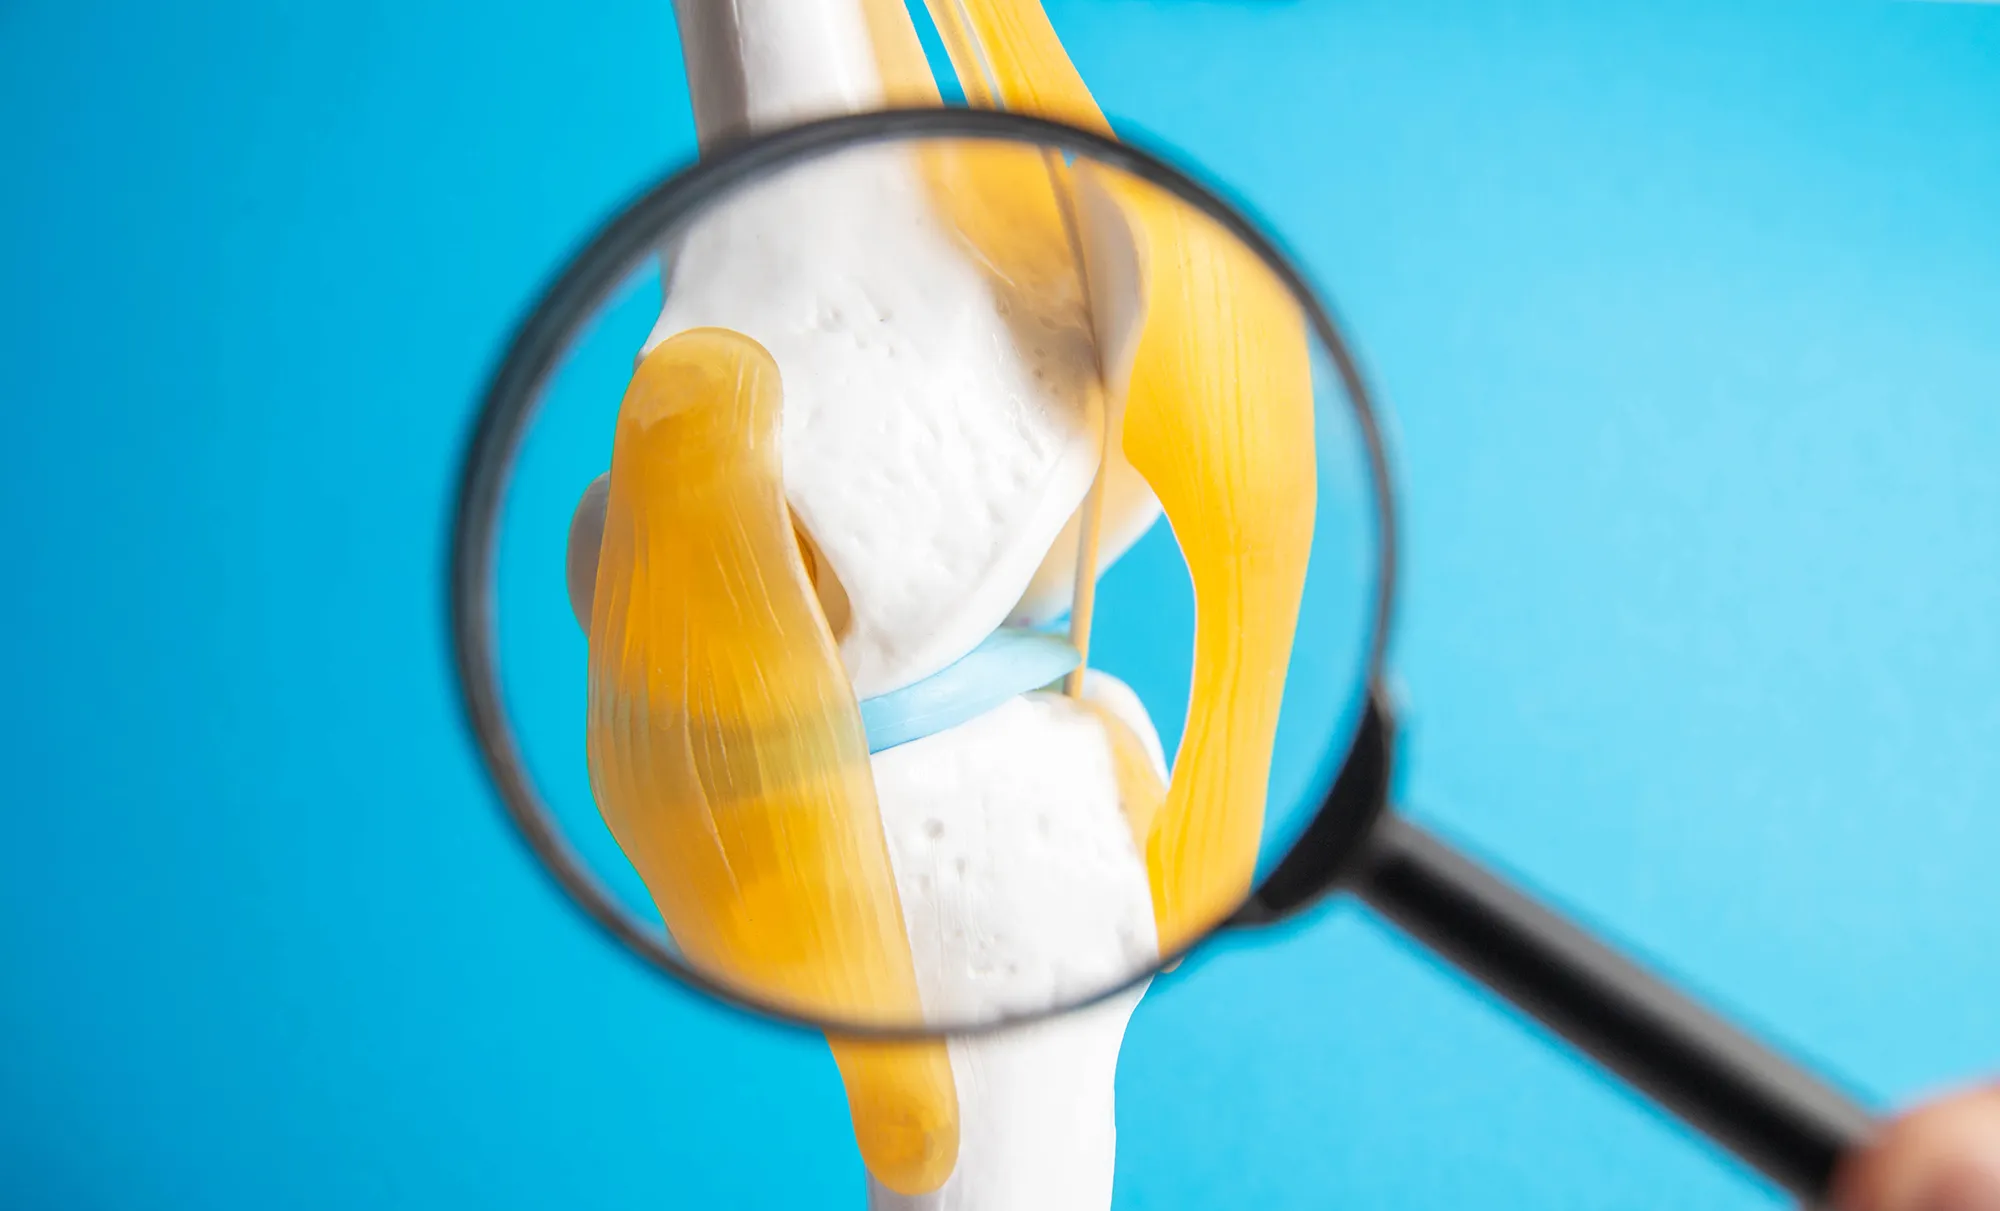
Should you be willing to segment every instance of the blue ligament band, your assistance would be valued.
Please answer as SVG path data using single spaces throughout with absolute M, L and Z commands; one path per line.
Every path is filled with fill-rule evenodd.
M 1081 664 L 1081 656 L 1065 639 L 1039 631 L 1017 628 L 1000 628 L 962 659 L 920 682 L 859 702 L 870 753 L 876 753 L 965 723 L 1017 695 L 1045 687 Z

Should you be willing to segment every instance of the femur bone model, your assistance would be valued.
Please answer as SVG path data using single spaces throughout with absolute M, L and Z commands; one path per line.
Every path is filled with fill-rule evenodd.
M 855 150 L 782 172 L 713 209 L 662 254 L 664 306 L 619 410 L 608 473 L 588 488 L 572 522 L 568 589 L 589 641 L 588 754 L 598 807 L 689 961 L 765 999 L 820 1019 L 911 1024 L 1052 1007 L 1106 988 L 1197 936 L 1247 892 L 1256 859 L 1272 740 L 1313 529 L 1315 478 L 1311 374 L 1302 316 L 1270 271 L 1204 216 L 1132 179 L 1027 147 L 939 142 Z M 1104 1211 L 1112 1195 L 1115 1066 L 1137 991 L 995 1036 L 879 1043 L 831 1036 L 875 1207 L 976 1211 Z M 900 0 L 676 0 L 694 114 L 704 149 L 732 136 L 841 112 L 941 103 L 910 16 Z M 1148 713 L 1123 683 L 1085 667 L 1096 577 L 1166 513 L 1196 593 L 1194 673 L 1184 738 L 1170 774 Z M 929 0 L 966 100 L 1110 130 L 1035 0 Z

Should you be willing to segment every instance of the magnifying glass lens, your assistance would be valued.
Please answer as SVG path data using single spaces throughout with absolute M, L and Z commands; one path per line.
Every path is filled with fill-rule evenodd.
M 1326 315 L 1236 212 L 1158 161 L 1046 124 L 853 135 L 746 143 L 656 190 L 601 232 L 522 331 L 481 435 L 494 462 L 490 664 L 470 663 L 492 675 L 494 707 L 481 733 L 508 804 L 573 897 L 663 969 L 727 1000 L 848 1035 L 964 1032 L 1072 1008 L 1135 986 L 1227 919 L 1310 820 L 1352 738 L 1379 653 L 1385 597 L 1372 426 Z

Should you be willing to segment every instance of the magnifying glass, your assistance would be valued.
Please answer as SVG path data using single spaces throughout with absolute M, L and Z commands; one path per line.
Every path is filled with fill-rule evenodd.
M 661 973 L 741 1008 L 866 1043 L 981 1034 L 1127 997 L 1218 931 L 1256 929 L 1342 890 L 1787 1191 L 1813 1204 L 1873 1123 L 1857 1102 L 1664 982 L 1480 861 L 1390 808 L 1396 720 L 1384 673 L 1397 572 L 1394 496 L 1377 407 L 1334 316 L 1274 240 L 1214 190 L 1152 152 L 1057 122 L 986 110 L 925 108 L 836 117 L 737 141 L 653 188 L 602 227 L 547 290 L 514 336 L 481 407 L 460 480 L 449 577 L 456 666 L 470 723 L 507 815 L 565 895 L 608 935 Z M 1143 582 L 1096 574 L 1127 547 L 1157 575 Z M 1271 764 L 1276 752 L 1323 751 L 1315 768 Z M 1153 733 L 1180 727 L 1171 769 Z M 1189 592 L 1166 592 L 1179 561 Z

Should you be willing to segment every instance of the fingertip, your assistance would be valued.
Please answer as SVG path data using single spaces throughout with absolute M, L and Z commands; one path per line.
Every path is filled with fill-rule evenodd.
M 1835 1179 L 1832 1204 L 1840 1211 L 2000 1211 L 2000 1086 L 1987 1086 L 1940 1098 L 1888 1124 L 1875 1141 L 1845 1164 Z

